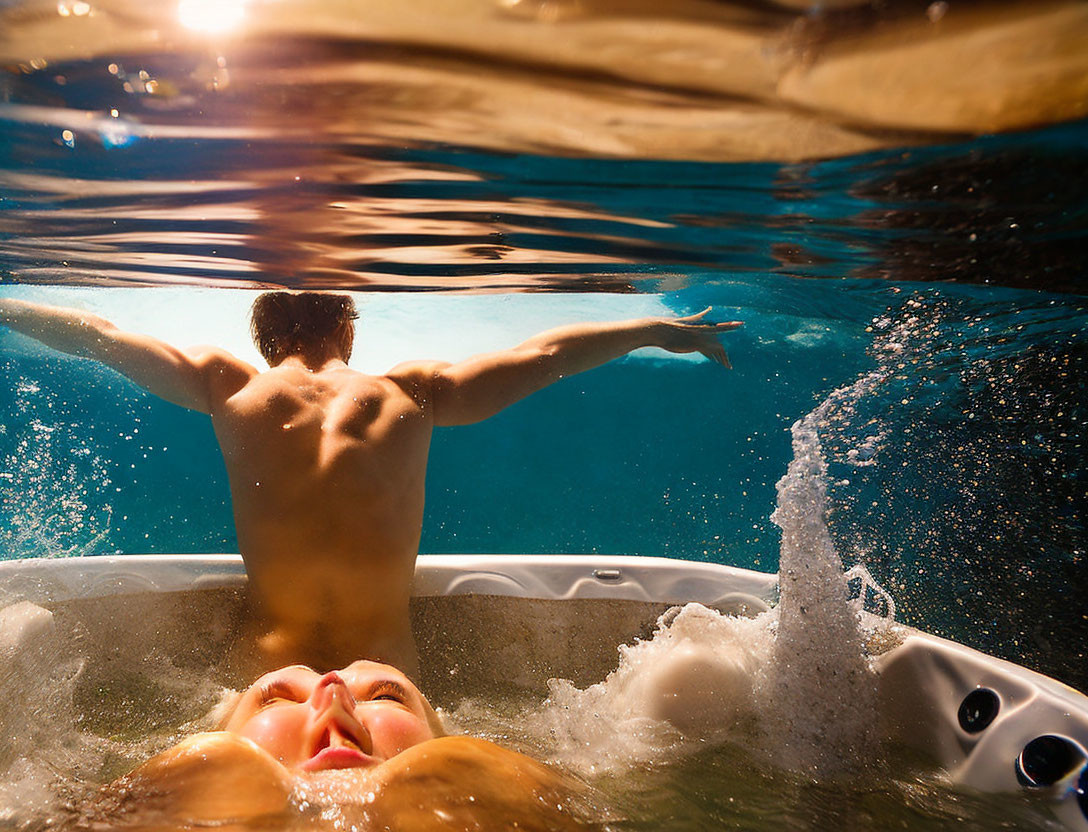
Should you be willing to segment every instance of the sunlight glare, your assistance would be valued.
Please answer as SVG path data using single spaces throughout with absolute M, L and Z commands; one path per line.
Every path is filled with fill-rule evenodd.
M 221 33 L 237 27 L 245 16 L 246 0 L 180 0 L 178 8 L 178 20 L 187 28 L 212 33 Z

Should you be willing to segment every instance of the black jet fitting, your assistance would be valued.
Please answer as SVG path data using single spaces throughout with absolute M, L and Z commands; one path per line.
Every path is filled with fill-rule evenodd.
M 1021 785 L 1030 788 L 1042 788 L 1050 786 L 1065 778 L 1078 768 L 1084 766 L 1087 758 L 1084 749 L 1074 741 L 1065 737 L 1054 735 L 1044 735 L 1035 738 L 1026 744 L 1015 762 L 1015 772 Z M 1081 781 L 1085 778 L 1082 772 Z M 1081 805 L 1083 810 L 1084 804 L 1082 800 Z
M 988 688 L 979 687 L 969 693 L 962 702 L 958 711 L 958 719 L 960 727 L 967 733 L 978 733 L 988 727 L 995 719 L 1000 709 L 1000 699 L 996 692 Z

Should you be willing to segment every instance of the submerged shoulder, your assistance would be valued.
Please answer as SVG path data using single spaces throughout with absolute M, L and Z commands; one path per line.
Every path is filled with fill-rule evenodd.
M 585 828 L 570 808 L 578 791 L 572 781 L 537 761 L 484 740 L 468 737 L 443 737 L 413 746 L 385 763 L 372 773 L 370 785 L 377 797 L 370 810 L 379 822 L 377 828 L 410 829 L 417 831 L 456 828 L 495 828 L 531 830 L 572 830 Z M 420 802 L 421 793 L 429 797 Z
M 240 819 L 261 817 L 283 812 L 287 807 L 293 781 L 284 766 L 250 740 L 225 732 L 209 732 L 195 735 L 159 754 L 104 789 L 99 799 L 96 813 L 112 820 L 136 812 L 143 818 L 157 817 L 166 822 L 195 826 L 218 822 L 225 818 Z
M 500 802 L 534 801 L 543 795 L 567 791 L 573 789 L 573 782 L 553 769 L 524 755 L 481 739 L 462 736 L 451 736 L 434 739 L 409 748 L 384 764 L 381 779 L 385 789 L 413 791 L 420 788 L 450 787 L 467 789 L 478 797 Z

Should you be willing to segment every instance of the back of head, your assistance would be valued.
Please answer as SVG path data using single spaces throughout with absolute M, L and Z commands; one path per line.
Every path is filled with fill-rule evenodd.
M 313 292 L 297 292 L 275 291 L 261 294 L 253 304 L 250 329 L 255 345 L 271 366 L 275 366 L 289 356 L 298 355 L 305 357 L 326 353 L 339 357 L 346 361 L 350 358 L 354 335 L 353 322 L 358 316 L 351 296 Z

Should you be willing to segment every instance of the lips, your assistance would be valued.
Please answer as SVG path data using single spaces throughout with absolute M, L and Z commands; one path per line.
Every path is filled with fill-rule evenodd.
M 346 746 L 330 746 L 323 749 L 301 765 L 300 769 L 306 771 L 318 771 L 373 766 L 378 761 L 354 747 Z

